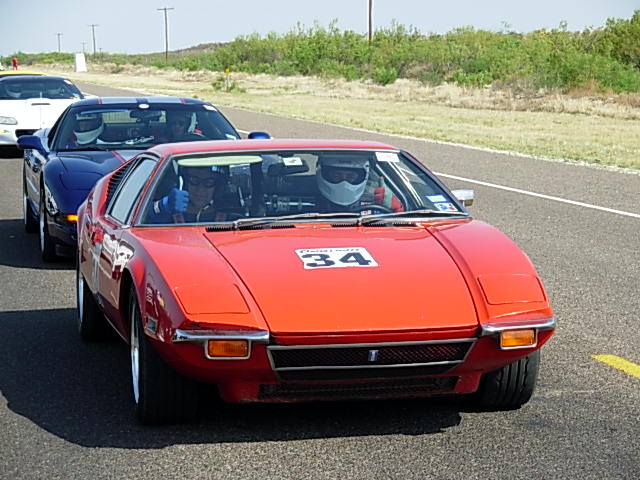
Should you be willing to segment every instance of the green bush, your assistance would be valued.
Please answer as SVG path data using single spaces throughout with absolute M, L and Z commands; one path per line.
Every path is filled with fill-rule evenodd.
M 231 78 L 227 79 L 226 75 L 219 75 L 211 84 L 212 88 L 217 91 L 224 91 L 231 92 L 229 91 L 243 92 L 245 91 L 236 81 Z
M 443 35 L 423 35 L 417 29 L 392 22 L 391 26 L 376 31 L 371 42 L 362 34 L 351 31 L 340 31 L 333 20 L 326 29 L 317 23 L 309 29 L 299 24 L 285 34 L 270 33 L 264 36 L 257 34 L 241 36 L 226 44 L 214 45 L 202 52 L 171 53 L 168 58 L 158 53 L 145 55 L 99 54 L 90 56 L 90 61 L 112 62 L 119 66 L 127 63 L 192 71 L 201 69 L 220 72 L 227 68 L 237 71 L 283 75 L 311 75 L 352 80 L 369 78 L 381 85 L 393 83 L 399 78 L 416 79 L 426 84 L 438 85 L 446 81 L 466 85 L 481 86 L 492 85 L 525 90 L 542 89 L 570 90 L 575 88 L 621 92 L 640 92 L 640 9 L 629 19 L 609 19 L 604 27 L 577 32 L 568 31 L 566 22 L 561 22 L 558 28 L 548 30 L 544 29 L 524 34 L 514 32 L 505 27 L 502 32 L 494 32 L 466 27 L 457 28 Z M 73 54 L 55 53 L 31 55 L 18 52 L 21 66 L 32 60 L 43 63 L 73 62 Z M 10 56 L 3 59 L 4 63 L 10 62 Z
M 394 83 L 398 77 L 398 72 L 394 68 L 378 67 L 373 70 L 371 77 L 374 82 L 381 85 L 386 85 Z
M 432 86 L 437 86 L 442 84 L 445 82 L 445 78 L 443 74 L 439 72 L 435 71 L 426 70 L 422 70 L 418 76 L 418 80 L 422 83 Z

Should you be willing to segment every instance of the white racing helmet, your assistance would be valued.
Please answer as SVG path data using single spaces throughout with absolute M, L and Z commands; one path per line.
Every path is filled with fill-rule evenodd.
M 350 205 L 357 201 L 363 194 L 368 179 L 370 166 L 368 159 L 360 154 L 337 154 L 323 155 L 318 159 L 316 175 L 317 183 L 320 192 L 326 199 L 335 204 L 345 206 Z
M 73 132 L 76 137 L 78 144 L 82 145 L 91 143 L 97 139 L 104 130 L 104 125 L 101 115 L 96 113 L 80 113 L 76 115 L 76 127 Z

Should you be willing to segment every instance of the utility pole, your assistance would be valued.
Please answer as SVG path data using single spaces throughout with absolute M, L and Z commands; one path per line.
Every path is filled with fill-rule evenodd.
M 89 25 L 92 29 L 93 47 L 93 53 L 95 56 L 96 52 L 96 48 L 95 31 L 95 27 L 100 26 L 96 24 L 91 24 Z
M 82 53 L 85 53 L 85 48 L 86 42 L 82 42 Z
M 57 37 L 58 47 L 58 51 L 60 54 L 61 50 L 61 46 L 60 37 L 64 34 L 60 33 L 56 33 Z
M 166 7 L 162 8 L 158 8 L 157 10 L 160 11 L 160 10 L 164 11 L 165 36 L 165 60 L 168 60 L 168 43 L 169 45 L 168 36 L 168 16 L 167 11 L 175 9 L 172 7 Z
M 373 19 L 372 21 L 373 15 L 373 0 L 368 0 L 368 40 L 370 44 L 372 41 Z

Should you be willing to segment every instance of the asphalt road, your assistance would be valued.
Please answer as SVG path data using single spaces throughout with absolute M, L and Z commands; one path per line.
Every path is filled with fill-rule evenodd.
M 423 160 L 453 188 L 474 188 L 476 195 L 473 216 L 497 226 L 513 238 L 534 262 L 552 299 L 560 327 L 555 337 L 544 347 L 538 387 L 533 399 L 519 411 L 479 413 L 454 400 L 361 402 L 323 404 L 230 406 L 211 401 L 209 409 L 193 424 L 158 428 L 139 427 L 134 417 L 128 377 L 128 351 L 122 343 L 83 345 L 76 334 L 74 272 L 72 264 L 43 264 L 39 258 L 36 236 L 23 233 L 21 202 L 21 159 L 0 158 L 0 393 L 0 479 L 206 478 L 217 479 L 532 479 L 640 479 L 640 374 L 632 368 L 640 366 L 640 176 L 358 131 L 227 108 L 221 109 L 240 130 L 266 130 L 276 137 L 363 138 L 381 140 L 407 149 Z M 628 373 L 592 358 L 603 353 L 632 363 Z M 86 85 L 83 90 L 104 95 L 115 91 Z M 567 199 L 578 203 L 567 203 L 525 192 Z M 488 183 L 521 190 L 507 190 L 470 181 Z M 590 205 L 614 210 L 593 209 Z

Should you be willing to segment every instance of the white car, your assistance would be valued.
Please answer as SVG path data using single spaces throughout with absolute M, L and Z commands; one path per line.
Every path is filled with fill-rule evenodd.
M 62 77 L 42 75 L 1 75 L 0 80 L 0 146 L 16 146 L 18 137 L 22 135 L 30 135 L 37 130 L 53 126 L 60 115 L 70 104 L 84 97 L 78 88 L 69 80 Z

